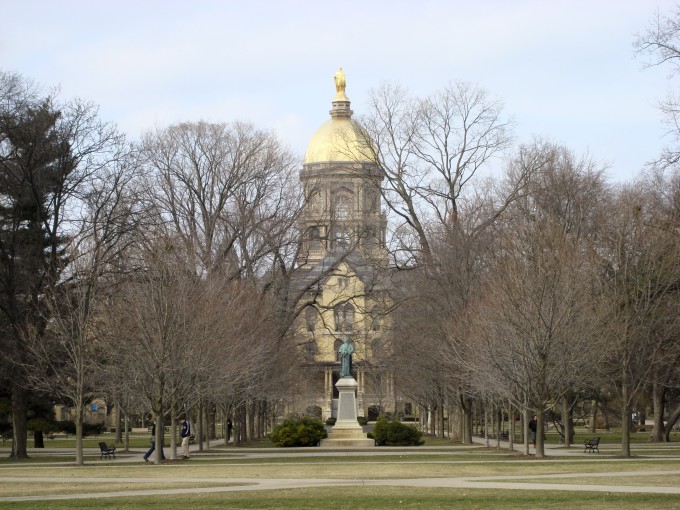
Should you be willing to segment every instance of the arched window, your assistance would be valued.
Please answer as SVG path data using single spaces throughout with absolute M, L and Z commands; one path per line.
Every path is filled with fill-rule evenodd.
M 350 245 L 351 236 L 350 235 L 350 231 L 348 227 L 341 226 L 335 228 L 335 238 L 334 240 L 335 248 L 339 250 L 348 250 Z
M 313 306 L 308 306 L 305 310 L 305 317 L 308 331 L 314 331 L 316 322 L 318 315 L 316 308 Z
M 379 339 L 374 339 L 371 343 L 371 350 L 373 358 L 379 359 L 383 354 L 383 348 L 382 341 Z
M 349 303 L 345 303 L 334 306 L 335 331 L 352 331 L 355 317 L 355 308 Z
M 320 229 L 317 227 L 312 227 L 308 230 L 309 246 L 309 251 L 321 251 Z
M 345 327 L 345 331 L 353 331 L 353 326 L 355 314 L 355 309 L 351 304 L 347 303 L 345 306 L 345 319 L 344 323 Z
M 344 194 L 336 195 L 335 202 L 335 217 L 338 219 L 349 219 L 351 212 L 351 201 L 350 197 Z
M 312 338 L 304 343 L 302 352 L 304 361 L 310 362 L 314 361 L 314 359 L 317 349 L 316 343 L 313 338 Z
M 309 201 L 309 206 L 312 211 L 317 212 L 321 211 L 323 199 L 320 191 L 314 191 L 310 194 Z
M 379 201 L 377 192 L 373 189 L 366 189 L 364 192 L 364 212 L 376 212 L 378 209 L 378 205 Z
M 371 324 L 371 331 L 379 331 L 381 324 L 380 310 L 378 305 L 374 305 L 371 309 L 371 313 L 370 313 L 372 321 Z

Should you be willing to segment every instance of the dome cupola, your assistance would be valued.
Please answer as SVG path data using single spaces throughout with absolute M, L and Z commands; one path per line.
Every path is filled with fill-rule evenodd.
M 360 125 L 351 119 L 352 113 L 350 106 L 350 101 L 345 92 L 346 86 L 345 75 L 341 67 L 334 76 L 336 89 L 336 94 L 332 102 L 331 117 L 328 121 L 321 125 L 312 137 L 308 145 L 305 156 L 304 163 L 309 164 L 327 162 L 371 162 L 372 151 L 368 139 Z

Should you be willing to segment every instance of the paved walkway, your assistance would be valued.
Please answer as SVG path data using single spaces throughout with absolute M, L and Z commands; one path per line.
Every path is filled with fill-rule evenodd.
M 367 479 L 319 479 L 257 478 L 165 477 L 161 480 L 138 477 L 63 477 L 39 476 L 29 473 L 25 476 L 11 476 L 12 481 L 27 483 L 55 483 L 59 484 L 88 483 L 106 484 L 111 483 L 146 484 L 161 481 L 165 483 L 219 484 L 211 487 L 139 489 L 91 493 L 41 495 L 8 497 L 0 496 L 0 502 L 38 501 L 161 495 L 170 495 L 324 487 L 373 486 L 460 488 L 476 489 L 557 490 L 585 492 L 680 494 L 680 461 L 678 470 L 587 473 L 587 477 L 594 481 L 588 484 L 569 483 L 564 480 L 583 478 L 584 473 L 531 475 L 531 481 L 526 483 L 527 475 L 499 476 L 466 476 L 446 478 L 403 478 L 385 480 Z M 366 456 L 366 449 L 301 449 L 282 453 L 280 449 L 251 449 L 231 447 L 218 453 L 207 452 L 202 454 L 194 450 L 195 459 L 208 457 L 215 460 L 224 457 L 233 461 L 234 457 L 263 460 L 291 455 L 312 456 Z M 594 479 L 607 477 L 626 478 L 643 476 L 666 476 L 677 477 L 678 483 L 673 486 L 609 485 L 595 483 Z M 546 457 L 561 456 L 565 462 L 581 462 L 587 458 L 596 461 L 605 456 L 594 454 L 583 454 L 581 449 L 566 450 L 551 445 L 546 448 Z M 421 447 L 417 449 L 398 451 L 399 455 L 454 455 L 459 452 L 468 456 L 470 447 L 462 448 Z M 143 450 L 117 455 L 129 467 L 131 460 L 142 462 Z M 0 468 L 0 477 L 4 469 L 32 471 L 37 467 L 36 463 L 22 465 L 6 465 Z M 371 456 L 395 455 L 395 449 L 385 450 L 377 449 L 370 452 Z M 604 449 L 611 454 L 618 454 L 618 445 L 609 445 Z M 112 466 L 110 461 L 94 461 L 89 466 Z M 664 455 L 649 460 L 680 460 Z M 63 449 L 47 450 L 40 452 L 65 454 Z M 502 462 L 516 462 L 509 460 L 483 460 L 479 463 Z M 475 442 L 479 447 L 484 446 L 485 439 L 479 438 Z M 608 456 L 609 460 L 624 461 L 628 460 Z M 470 464 L 469 459 L 460 462 Z M 91 448 L 90 453 L 99 451 Z M 434 459 L 425 463 L 438 462 Z M 524 445 L 516 445 L 520 450 Z M 489 446 L 495 446 L 495 440 Z

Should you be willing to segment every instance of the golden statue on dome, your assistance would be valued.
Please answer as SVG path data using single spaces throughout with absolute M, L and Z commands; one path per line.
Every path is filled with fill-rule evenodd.
M 341 66 L 335 74 L 334 78 L 336 89 L 336 95 L 335 100 L 339 100 L 348 101 L 348 99 L 345 93 L 346 87 L 346 81 L 345 74 Z

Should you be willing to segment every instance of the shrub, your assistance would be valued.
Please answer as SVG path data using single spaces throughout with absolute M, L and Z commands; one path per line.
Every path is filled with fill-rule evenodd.
M 88 436 L 98 436 L 104 432 L 105 428 L 104 423 L 97 423 L 93 424 L 87 423 L 83 423 L 83 437 Z
M 365 417 L 361 416 L 357 418 L 358 423 L 362 426 L 366 426 L 368 423 L 368 419 Z
M 325 424 L 329 426 L 334 426 L 337 420 L 338 419 L 334 417 L 330 417 L 326 419 Z
M 419 446 L 425 443 L 421 439 L 422 434 L 414 425 L 406 425 L 396 420 L 389 421 L 384 417 L 380 417 L 376 423 L 372 434 L 377 446 Z
M 327 433 L 322 422 L 310 417 L 300 417 L 287 419 L 279 425 L 275 427 L 269 437 L 272 442 L 278 446 L 284 447 L 305 446 L 315 446 L 319 444 L 320 440 L 327 437 Z
M 32 418 L 27 421 L 27 426 L 28 430 L 41 432 L 46 433 L 54 431 L 54 424 L 51 422 L 43 418 Z
M 62 420 L 64 421 L 59 421 L 55 422 L 55 427 L 53 428 L 57 431 L 65 433 L 69 435 L 74 435 L 76 431 L 76 427 L 74 422 L 66 420 Z

